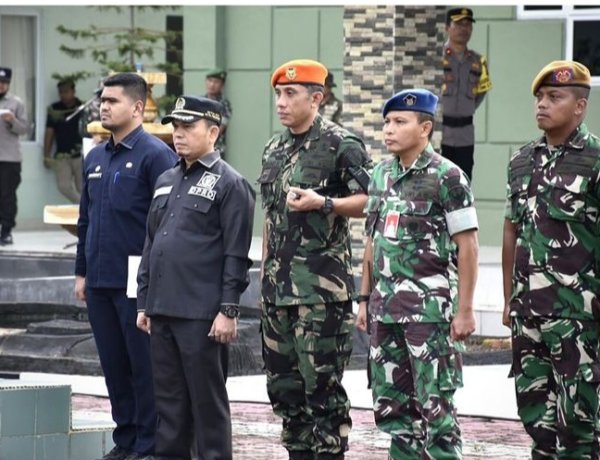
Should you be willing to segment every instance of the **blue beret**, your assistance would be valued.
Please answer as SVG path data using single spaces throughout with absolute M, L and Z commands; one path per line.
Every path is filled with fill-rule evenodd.
M 438 97 L 428 90 L 422 89 L 411 89 L 409 90 L 404 90 L 397 93 L 386 102 L 383 108 L 383 117 L 385 117 L 389 111 L 404 111 L 423 112 L 434 116 L 437 107 Z

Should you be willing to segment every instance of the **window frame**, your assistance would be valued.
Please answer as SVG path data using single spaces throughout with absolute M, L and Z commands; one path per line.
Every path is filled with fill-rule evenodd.
M 576 9 L 574 5 L 561 5 L 559 4 L 555 6 L 561 6 L 561 10 L 533 10 L 529 11 L 525 10 L 525 5 L 517 5 L 517 20 L 542 20 L 553 19 L 564 20 L 565 26 L 564 55 L 566 60 L 573 60 L 573 54 L 575 21 L 598 21 L 600 24 L 600 8 Z M 600 74 L 598 75 L 592 75 L 591 81 L 592 87 L 596 87 L 600 86 Z
M 43 93 L 41 84 L 42 66 L 41 39 L 42 30 L 41 29 L 41 16 L 40 12 L 29 8 L 13 6 L 4 6 L 0 8 L 0 16 L 28 16 L 34 18 L 35 24 L 33 29 L 35 35 L 34 39 L 36 50 L 34 58 L 35 62 L 35 117 L 31 117 L 30 122 L 34 123 L 33 139 L 20 139 L 21 144 L 35 144 L 42 145 L 45 126 L 45 109 L 43 106 Z

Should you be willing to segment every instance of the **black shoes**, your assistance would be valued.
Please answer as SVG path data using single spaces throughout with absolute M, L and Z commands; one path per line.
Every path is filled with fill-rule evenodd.
M 116 445 L 112 450 L 98 460 L 128 460 L 130 456 L 136 454 L 129 450 L 122 448 Z
M 12 245 L 13 243 L 13 238 L 11 233 L 6 233 L 8 234 L 4 234 L 0 235 L 0 245 L 4 246 L 7 245 Z

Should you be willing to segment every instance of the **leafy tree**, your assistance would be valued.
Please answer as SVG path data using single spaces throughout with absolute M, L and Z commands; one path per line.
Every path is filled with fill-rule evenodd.
M 60 50 L 72 58 L 79 59 L 89 55 L 92 59 L 103 67 L 106 72 L 127 72 L 136 70 L 136 64 L 140 62 L 146 63 L 155 59 L 155 53 L 159 52 L 181 53 L 175 46 L 176 42 L 181 39 L 179 32 L 170 31 L 154 30 L 139 26 L 137 21 L 139 13 L 147 9 L 156 11 L 168 9 L 177 10 L 178 6 L 94 6 L 90 7 L 102 12 L 113 12 L 120 15 L 127 14 L 129 19 L 129 25 L 121 27 L 99 27 L 92 25 L 83 29 L 75 29 L 60 25 L 55 29 L 61 34 L 74 40 L 77 46 L 68 46 L 61 43 Z M 160 62 L 151 67 L 145 67 L 145 71 L 154 69 L 165 72 L 169 75 L 181 79 L 182 71 L 177 61 L 172 62 Z M 67 75 L 55 74 L 51 77 L 61 80 L 75 77 L 75 81 L 92 76 L 90 72 L 83 71 Z M 169 104 L 173 97 L 166 95 L 156 101 L 159 107 Z

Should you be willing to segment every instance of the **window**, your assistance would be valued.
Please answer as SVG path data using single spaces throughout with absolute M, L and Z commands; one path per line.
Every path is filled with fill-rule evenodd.
M 598 31 L 600 27 L 600 5 L 522 5 L 517 7 L 517 18 L 522 19 L 564 19 L 566 23 L 565 59 L 579 61 L 588 67 L 592 75 L 592 86 L 600 86 L 600 35 Z
M 40 123 L 36 123 L 37 119 L 36 103 L 38 99 L 37 76 L 38 49 L 37 42 L 37 29 L 38 25 L 37 16 L 20 14 L 0 14 L 0 60 L 3 66 L 10 67 L 13 73 L 9 91 L 20 98 L 23 102 L 32 128 L 22 139 L 33 141 L 38 138 L 35 127 L 40 126 Z
M 600 85 L 600 34 L 597 33 L 600 28 L 600 15 L 593 16 L 577 18 L 571 17 L 567 19 L 567 28 L 566 59 L 573 60 L 580 62 L 588 67 L 592 75 L 592 85 Z

